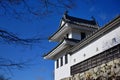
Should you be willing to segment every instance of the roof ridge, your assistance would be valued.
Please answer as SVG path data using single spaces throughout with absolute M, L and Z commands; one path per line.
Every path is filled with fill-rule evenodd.
M 94 19 L 89 20 L 87 19 L 79 18 L 72 16 L 68 15 L 68 11 L 67 10 L 64 14 L 62 19 L 66 21 L 73 22 L 81 23 L 93 25 L 98 25 Z

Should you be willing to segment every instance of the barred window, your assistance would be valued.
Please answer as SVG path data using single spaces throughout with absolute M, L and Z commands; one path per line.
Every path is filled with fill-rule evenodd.
M 61 61 L 60 64 L 61 62 L 60 66 L 63 66 L 63 57 L 60 58 Z
M 66 53 L 65 58 L 65 64 L 69 63 L 68 62 L 68 55 Z
M 59 60 L 57 58 L 56 63 L 56 68 L 60 67 L 59 66 Z

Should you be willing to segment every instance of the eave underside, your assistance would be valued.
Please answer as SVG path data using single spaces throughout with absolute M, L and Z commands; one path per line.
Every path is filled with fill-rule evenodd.
M 79 40 L 71 39 L 67 39 L 66 37 L 63 41 L 52 50 L 47 54 L 43 57 L 46 59 L 55 59 L 55 56 L 58 55 L 62 55 L 65 49 L 66 52 L 68 48 L 69 49 L 75 45 L 79 42 Z

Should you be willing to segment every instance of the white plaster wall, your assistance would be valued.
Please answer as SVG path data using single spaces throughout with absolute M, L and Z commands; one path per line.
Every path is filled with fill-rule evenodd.
M 59 80 L 63 78 L 71 76 L 70 75 L 70 55 L 68 53 L 68 62 L 69 63 L 65 64 L 65 56 L 63 56 L 63 66 L 60 66 L 60 58 L 59 61 L 59 68 L 56 69 L 56 60 L 55 63 L 55 79 L 53 80 Z
M 81 38 L 80 31 L 79 33 L 75 32 L 70 32 L 69 37 L 69 38 L 74 39 L 80 40 Z
M 72 55 L 71 56 L 71 66 L 84 60 L 97 54 L 113 46 L 118 44 L 119 42 L 120 44 L 120 26 L 116 29 L 115 29 L 112 31 L 106 34 L 95 41 L 91 43 L 85 47 L 78 51 Z M 112 43 L 112 39 L 115 38 L 116 40 L 116 42 L 114 43 Z M 96 49 L 97 47 L 98 49 L 99 50 Z
M 72 29 L 70 33 L 69 34 L 68 38 L 77 39 L 77 40 L 81 40 L 81 32 L 85 33 L 86 35 L 86 36 L 90 34 L 91 32 L 92 34 L 92 32 L 84 30 L 77 29 L 79 30 L 75 29 Z
M 97 54 L 111 47 L 120 43 L 120 26 L 116 29 L 115 29 L 112 31 L 106 34 L 95 41 L 94 41 L 85 47 L 75 53 L 70 56 L 69 54 L 68 57 L 68 62 L 66 65 L 64 61 L 65 61 L 64 58 L 65 59 L 63 55 L 63 65 L 62 67 L 59 63 L 59 66 L 60 67 L 56 69 L 56 60 L 55 63 L 55 79 L 53 80 L 58 80 L 62 79 L 66 77 L 70 77 L 71 76 L 70 73 L 70 66 L 71 66 L 84 60 Z M 116 39 L 116 43 L 112 43 L 112 39 L 114 38 Z M 59 62 L 60 63 L 60 58 L 59 61 Z

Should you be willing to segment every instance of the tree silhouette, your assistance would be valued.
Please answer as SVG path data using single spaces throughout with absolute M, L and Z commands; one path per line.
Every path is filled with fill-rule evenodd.
M 75 3 L 71 0 L 53 0 L 55 1 L 51 0 L 0 0 L 0 15 L 12 15 L 12 16 L 14 15 L 16 17 L 23 17 L 23 15 L 27 15 L 29 14 L 31 16 L 36 16 L 41 17 L 51 14 L 51 13 L 58 12 L 62 9 L 62 10 L 71 9 L 75 6 Z
M 2 75 L 0 75 L 0 80 L 10 80 L 10 78 L 6 78 Z
M 30 18 L 31 16 L 38 17 L 45 17 L 50 14 L 57 13 L 59 13 L 62 9 L 62 11 L 65 10 L 71 9 L 75 6 L 75 2 L 74 4 L 73 0 L 53 0 L 55 1 L 51 0 L 0 0 L 0 16 L 7 16 L 14 17 L 19 19 L 20 18 L 24 18 L 24 16 L 28 16 L 28 14 Z M 39 43 L 43 40 L 47 40 L 47 38 L 36 37 L 34 38 L 22 38 L 19 36 L 15 35 L 15 34 L 10 32 L 6 30 L 0 29 L 0 42 L 4 42 L 8 44 L 13 44 L 28 45 L 28 46 L 31 45 L 38 43 Z M 7 69 L 10 73 L 12 69 L 23 69 L 29 61 L 16 62 L 12 60 L 4 58 L 1 58 L 0 56 L 0 70 L 2 70 Z M 0 80 L 9 80 L 7 79 L 2 76 L 0 76 Z

